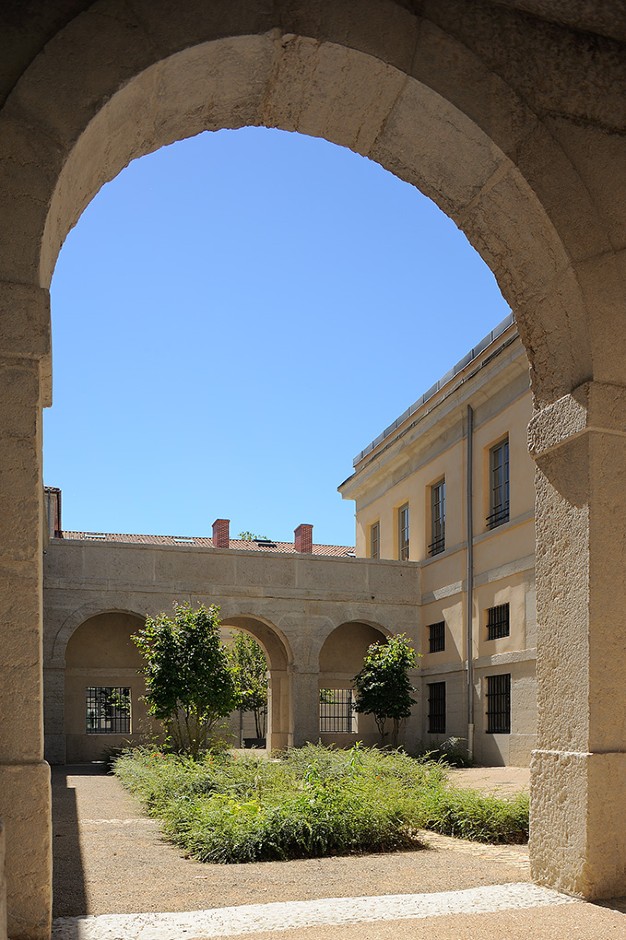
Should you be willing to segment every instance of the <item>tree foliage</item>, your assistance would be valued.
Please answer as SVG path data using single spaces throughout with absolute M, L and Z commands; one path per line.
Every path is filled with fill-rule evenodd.
M 391 746 L 397 747 L 400 722 L 410 716 L 412 705 L 416 703 L 410 694 L 416 690 L 411 684 L 408 674 L 409 669 L 415 668 L 417 661 L 417 655 L 407 636 L 399 633 L 385 642 L 375 643 L 369 646 L 362 669 L 354 679 L 355 687 L 355 711 L 366 714 L 373 714 L 381 737 L 381 744 L 385 742 L 387 720 L 392 719 Z
M 249 634 L 239 631 L 235 635 L 234 641 L 230 651 L 230 658 L 238 700 L 238 707 L 243 711 L 253 711 L 257 738 L 265 738 L 265 722 L 268 699 L 268 681 L 267 674 L 268 666 L 266 656 L 258 642 Z
M 246 541 L 257 541 L 255 540 L 269 541 L 268 537 L 264 535 L 260 535 L 247 530 L 239 533 L 239 539 Z
M 231 713 L 237 706 L 237 694 L 227 652 L 220 638 L 219 606 L 193 608 L 188 604 L 175 604 L 173 618 L 163 613 L 155 618 L 148 617 L 144 628 L 133 635 L 132 639 L 145 659 L 146 700 L 149 714 L 163 722 L 165 729 L 177 751 L 190 753 L 194 758 L 208 746 L 212 729 L 217 721 Z

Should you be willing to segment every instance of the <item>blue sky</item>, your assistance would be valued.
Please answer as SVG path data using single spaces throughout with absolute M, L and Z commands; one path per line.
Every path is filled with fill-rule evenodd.
M 351 544 L 354 538 L 354 504 L 342 500 L 335 487 L 352 472 L 352 458 L 487 332 L 509 312 L 492 274 L 453 223 L 419 192 L 366 159 L 322 140 L 261 128 L 199 134 L 134 162 L 96 195 L 63 245 L 52 284 L 54 405 L 44 415 L 44 482 L 62 488 L 65 529 L 205 536 L 216 516 L 230 518 L 232 535 L 246 529 L 279 540 L 290 540 L 299 522 L 313 523 L 315 542 Z

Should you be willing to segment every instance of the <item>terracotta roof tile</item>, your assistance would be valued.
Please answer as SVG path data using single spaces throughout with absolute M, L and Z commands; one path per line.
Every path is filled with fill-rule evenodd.
M 169 545 L 214 548 L 211 537 L 199 537 L 106 533 L 63 530 L 62 538 L 68 540 L 78 540 L 119 543 L 126 543 L 152 545 Z M 235 539 L 229 539 L 229 549 L 279 554 L 301 554 L 296 552 L 293 542 L 263 542 L 259 544 L 254 541 Z M 346 546 L 313 544 L 312 554 L 317 555 L 337 557 L 352 557 L 355 551 L 353 546 Z

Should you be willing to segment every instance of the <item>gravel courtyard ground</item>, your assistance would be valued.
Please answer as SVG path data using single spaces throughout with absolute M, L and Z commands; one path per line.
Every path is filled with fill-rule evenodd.
M 90 765 L 53 769 L 54 859 L 55 919 L 55 936 L 62 940 L 172 940 L 179 937 L 192 940 L 221 936 L 293 940 L 357 940 L 423 937 L 462 940 L 483 931 L 483 936 L 564 940 L 626 940 L 626 917 L 621 911 L 575 902 L 560 903 L 558 896 L 534 908 L 526 846 L 486 846 L 425 833 L 429 849 L 404 853 L 260 863 L 232 866 L 208 865 L 184 858 L 178 850 L 161 839 L 158 823 L 143 816 L 138 805 L 115 778 Z M 453 772 L 454 784 L 507 793 L 528 787 L 528 771 L 515 768 L 476 768 Z M 150 912 L 195 912 L 213 912 L 198 935 L 180 914 L 178 921 L 149 920 Z M 349 901 L 354 898 L 374 898 L 375 922 L 355 922 L 366 902 Z M 83 915 L 119 915 L 146 914 L 148 918 L 115 919 Z M 252 905 L 269 905 L 287 902 L 282 908 L 243 908 Z M 281 929 L 262 929 L 279 917 Z M 505 897 L 492 908 L 490 899 L 501 893 Z M 421 896 L 405 901 L 391 898 L 400 895 Z M 213 922 L 223 908 L 228 908 L 218 925 Z M 235 934 L 241 915 L 246 929 Z M 347 900 L 314 904 L 330 898 Z M 254 923 L 245 921 L 248 913 L 254 914 Z M 428 913 L 436 902 L 437 917 Z M 490 886 L 509 886 L 498 891 Z

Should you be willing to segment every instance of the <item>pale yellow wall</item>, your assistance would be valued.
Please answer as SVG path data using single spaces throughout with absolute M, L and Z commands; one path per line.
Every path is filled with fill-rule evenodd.
M 534 513 L 534 464 L 528 452 L 527 429 L 532 413 L 532 402 L 529 389 L 520 394 L 517 380 L 513 386 L 512 393 L 519 396 L 491 418 L 481 422 L 481 408 L 476 408 L 474 442 L 474 530 L 476 535 L 489 532 L 485 519 L 489 513 L 489 449 L 508 435 L 509 441 L 510 503 L 510 525 L 526 513 Z
M 527 428 L 532 411 L 526 356 L 513 326 L 483 353 L 484 368 L 472 363 L 404 424 L 357 466 L 354 476 L 341 486 L 345 496 L 356 498 L 357 554 L 369 555 L 369 526 L 379 522 L 381 557 L 397 558 L 397 508 L 407 501 L 410 509 L 410 558 L 420 566 L 422 591 L 418 600 L 416 647 L 421 654 L 421 746 L 431 747 L 443 736 L 468 737 L 467 714 L 467 405 L 473 408 L 473 573 L 472 654 L 477 667 L 474 690 L 476 759 L 489 763 L 528 763 L 536 735 L 534 557 L 534 466 L 527 449 Z M 510 520 L 490 530 L 485 519 L 490 511 L 489 449 L 507 436 L 509 440 Z M 484 675 L 511 671 L 512 731 L 510 735 L 487 735 L 484 729 Z M 446 482 L 445 551 L 430 558 L 427 549 L 431 540 L 430 487 L 443 477 Z M 446 734 L 442 736 L 428 733 L 428 683 L 446 681 Z M 510 635 L 487 641 L 487 608 L 506 603 L 510 604 Z M 445 651 L 429 653 L 429 624 L 445 621 Z

